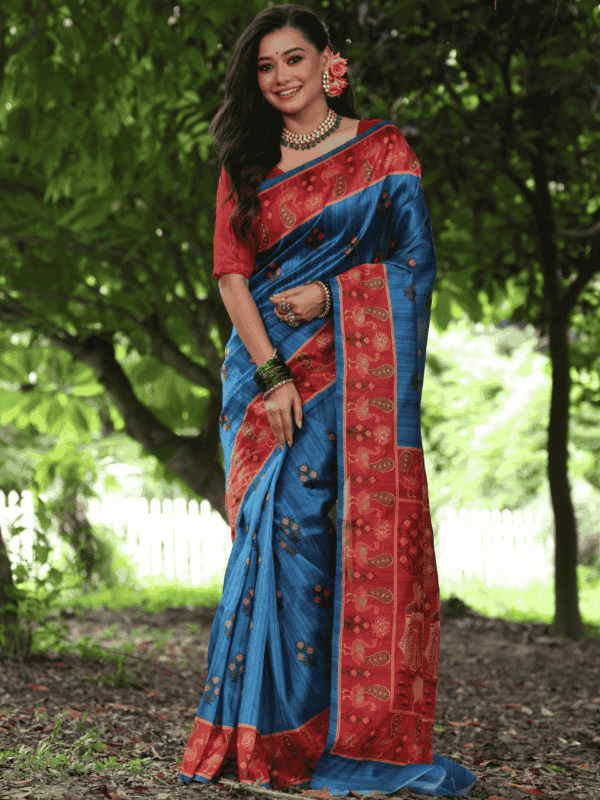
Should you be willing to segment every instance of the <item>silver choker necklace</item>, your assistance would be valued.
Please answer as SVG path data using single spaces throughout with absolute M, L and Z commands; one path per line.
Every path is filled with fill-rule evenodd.
M 342 116 L 337 114 L 330 108 L 327 116 L 322 124 L 317 128 L 308 134 L 298 135 L 291 132 L 288 128 L 284 126 L 280 143 L 283 146 L 287 146 L 292 149 L 299 150 L 309 149 L 325 139 L 333 132 L 339 128 L 342 120 Z

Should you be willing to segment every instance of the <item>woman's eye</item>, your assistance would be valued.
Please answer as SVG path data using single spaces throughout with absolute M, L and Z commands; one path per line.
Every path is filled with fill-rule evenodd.
M 298 63 L 303 58 L 300 56 L 294 56 L 289 59 L 288 58 L 288 63 Z M 263 64 L 258 67 L 259 71 L 264 72 L 268 71 L 268 68 L 272 65 L 268 64 Z M 294 59 L 298 59 L 295 62 Z

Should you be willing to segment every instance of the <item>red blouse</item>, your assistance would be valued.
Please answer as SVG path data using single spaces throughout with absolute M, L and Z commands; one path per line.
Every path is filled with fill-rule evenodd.
M 222 168 L 217 191 L 217 202 L 215 231 L 213 243 L 213 250 L 214 262 L 213 277 L 218 280 L 221 275 L 230 273 L 241 274 L 248 278 L 253 273 L 255 265 L 256 244 L 249 230 L 247 233 L 247 245 L 243 245 L 237 241 L 232 230 L 229 218 L 232 212 L 234 204 L 234 197 L 225 205 L 221 207 L 222 202 L 229 193 L 230 186 L 228 178 L 224 168 Z M 361 134 L 380 120 L 359 120 L 357 136 Z M 285 172 L 275 166 L 267 176 L 267 180 Z

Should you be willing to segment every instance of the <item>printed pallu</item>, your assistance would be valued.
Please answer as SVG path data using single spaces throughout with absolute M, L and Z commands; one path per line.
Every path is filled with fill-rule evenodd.
M 420 427 L 420 406 L 436 261 L 429 214 L 424 203 L 419 161 L 393 123 L 381 121 L 340 147 L 293 170 L 266 179 L 259 188 L 261 212 L 254 224 L 260 242 L 249 286 L 270 340 L 291 369 L 303 406 L 303 428 L 294 430 L 294 446 L 278 450 L 254 376 L 256 366 L 234 328 L 222 367 L 223 401 L 220 429 L 227 476 L 226 503 L 233 545 L 209 642 L 207 678 L 179 773 L 180 780 L 208 782 L 224 777 L 275 788 L 304 784 L 338 795 L 376 790 L 390 794 L 404 785 L 418 793 L 438 796 L 467 794 L 477 777 L 468 769 L 432 751 L 440 640 L 440 600 Z M 318 279 L 331 282 L 334 316 L 291 327 L 276 318 L 270 295 Z M 337 532 L 327 515 L 337 498 Z

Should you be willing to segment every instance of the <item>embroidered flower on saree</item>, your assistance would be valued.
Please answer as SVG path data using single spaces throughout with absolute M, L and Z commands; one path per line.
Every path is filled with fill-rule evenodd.
M 306 488 L 310 489 L 314 489 L 317 485 L 317 472 L 308 465 L 305 464 L 299 467 L 298 473 L 300 480 Z
M 313 667 L 315 663 L 316 659 L 314 652 L 314 647 L 308 646 L 305 642 L 299 641 L 296 646 L 297 658 L 304 666 Z
M 381 445 L 386 445 L 391 441 L 392 437 L 392 429 L 388 426 L 380 425 L 375 428 L 374 435 L 377 442 Z
M 383 617 L 377 617 L 373 622 L 371 628 L 373 634 L 378 638 L 383 638 L 388 635 L 391 629 L 391 623 L 387 618 Z

